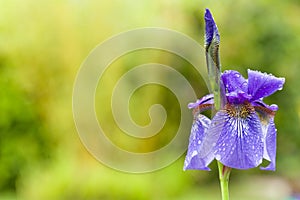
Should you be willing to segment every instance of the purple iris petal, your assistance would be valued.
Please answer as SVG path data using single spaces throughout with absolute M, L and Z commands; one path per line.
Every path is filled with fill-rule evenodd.
M 242 169 L 246 169 L 255 167 L 259 165 L 262 161 L 263 155 L 263 137 L 260 122 L 258 117 L 255 112 L 251 112 L 246 116 L 243 115 L 244 108 L 239 105 L 233 110 L 225 111 L 223 110 L 219 111 L 212 120 L 210 129 L 215 129 L 214 131 L 220 132 L 219 138 L 214 148 L 214 152 L 215 158 L 225 165 L 232 168 Z M 217 123 L 222 120 L 225 123 Z M 234 113 L 237 116 L 233 116 Z
M 214 20 L 211 13 L 210 13 L 209 9 L 206 9 L 205 16 L 205 32 L 206 30 L 205 35 L 205 43 L 206 45 L 210 45 L 214 37 L 219 44 L 220 39 L 220 35 L 219 34 L 218 29 Z
M 203 140 L 202 144 L 200 148 L 200 157 L 205 157 L 208 155 L 215 154 L 213 154 L 213 150 L 217 143 L 217 142 L 219 139 L 221 132 L 222 129 L 226 119 L 223 114 L 222 112 L 218 112 L 212 120 Z
M 189 141 L 188 151 L 185 159 L 184 166 L 184 170 L 190 169 L 209 170 L 210 170 L 207 166 L 214 158 L 213 154 L 208 155 L 204 157 L 200 157 L 200 147 L 202 142 L 210 123 L 210 118 L 209 120 L 206 116 L 199 114 L 196 117 L 194 122 L 192 126 L 191 133 Z
M 262 101 L 261 100 L 257 100 L 251 103 L 254 106 L 255 110 L 260 118 L 260 119 L 262 130 L 264 141 L 264 151 L 263 158 L 269 161 L 271 161 L 270 162 L 269 166 L 265 167 L 261 167 L 262 170 L 270 170 L 274 171 L 275 169 L 276 149 L 276 130 L 275 126 L 274 121 L 275 112 L 278 110 L 278 106 L 274 104 L 270 106 L 266 104 Z
M 228 92 L 229 93 L 234 91 L 238 91 L 238 90 L 242 91 L 246 93 L 248 92 L 248 86 L 247 81 L 239 72 L 232 70 L 228 70 L 224 71 L 221 77 L 225 87 Z
M 226 95 L 227 99 L 229 103 L 240 104 L 246 101 L 250 101 L 248 100 L 252 97 L 250 96 L 246 93 L 240 90 L 237 91 L 234 91 L 227 94 Z
M 271 117 L 268 124 L 264 127 L 263 125 L 263 130 L 264 128 L 266 129 L 266 133 L 264 147 L 264 153 L 263 158 L 271 162 L 270 163 L 267 167 L 262 167 L 259 169 L 266 170 L 270 170 L 275 171 L 276 165 L 275 160 L 276 162 L 276 139 L 277 131 L 274 122 L 274 117 Z
M 204 104 L 213 104 L 214 102 L 214 98 L 213 94 L 209 94 L 205 96 L 200 99 L 199 99 L 194 103 L 189 103 L 188 106 L 189 109 L 198 107 L 199 105 Z
M 285 80 L 284 78 L 278 78 L 272 75 L 265 73 L 263 73 L 258 71 L 248 70 L 248 93 L 252 96 L 252 100 L 256 100 L 270 95 L 277 91 L 282 89 L 284 84 Z

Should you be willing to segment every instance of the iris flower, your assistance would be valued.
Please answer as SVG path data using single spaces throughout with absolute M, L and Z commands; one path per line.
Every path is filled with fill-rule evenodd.
M 188 149 L 184 165 L 184 170 L 191 169 L 209 170 L 208 165 L 215 159 L 227 167 L 239 169 L 247 169 L 255 167 L 261 164 L 263 159 L 269 160 L 270 164 L 266 167 L 261 167 L 262 170 L 275 170 L 276 146 L 276 130 L 274 122 L 274 117 L 277 110 L 278 106 L 274 104 L 269 106 L 263 102 L 263 98 L 272 94 L 278 90 L 282 89 L 285 79 L 276 77 L 272 75 L 264 73 L 258 71 L 248 70 L 248 80 L 243 77 L 238 71 L 228 70 L 221 75 L 221 80 L 226 96 L 226 102 L 222 109 L 216 113 L 212 120 L 201 114 L 204 110 L 211 109 L 214 103 L 214 99 L 212 94 L 207 95 L 193 103 L 189 103 L 188 107 L 194 109 L 194 121 L 192 126 Z
M 205 116 L 201 114 L 205 110 L 214 108 L 214 95 L 210 94 L 188 105 L 189 109 L 194 109 L 194 121 L 192 126 L 188 149 L 184 165 L 184 170 L 188 169 L 211 170 L 207 167 L 215 158 L 225 166 L 238 169 L 247 169 L 256 167 L 261 164 L 264 158 L 270 162 L 267 167 L 261 167 L 262 170 L 275 170 L 276 148 L 276 130 L 274 122 L 275 113 L 278 109 L 278 106 L 274 104 L 269 106 L 263 102 L 263 98 L 267 97 L 277 91 L 282 89 L 285 79 L 276 77 L 272 75 L 264 73 L 258 71 L 248 70 L 248 80 L 243 77 L 239 72 L 231 70 L 226 71 L 218 77 L 218 73 L 220 69 L 218 54 L 218 49 L 220 41 L 220 36 L 214 20 L 208 8 L 205 14 L 206 31 L 205 36 L 205 46 L 208 54 L 212 55 L 213 65 L 208 58 L 208 68 L 209 76 L 213 77 L 220 86 L 220 92 L 223 105 L 211 120 Z

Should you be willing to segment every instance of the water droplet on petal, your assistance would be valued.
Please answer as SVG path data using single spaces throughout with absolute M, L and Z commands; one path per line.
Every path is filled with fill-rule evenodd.
M 215 157 L 216 160 L 220 160 L 221 158 L 221 157 L 218 153 Z
M 201 143 L 200 139 L 198 142 L 199 146 Z
M 192 153 L 191 157 L 193 157 L 197 155 L 198 154 L 196 150 L 195 149 Z

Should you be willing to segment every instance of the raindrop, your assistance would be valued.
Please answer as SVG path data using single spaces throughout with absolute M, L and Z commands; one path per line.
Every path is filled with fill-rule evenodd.
M 198 142 L 199 146 L 201 143 L 200 139 Z
M 221 158 L 221 157 L 218 153 L 215 157 L 216 160 L 220 160 Z
M 198 154 L 196 150 L 195 149 L 192 153 L 191 157 L 193 157 L 197 155 Z

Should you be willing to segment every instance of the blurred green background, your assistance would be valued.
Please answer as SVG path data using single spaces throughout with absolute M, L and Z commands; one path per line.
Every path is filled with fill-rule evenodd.
M 245 171 L 233 170 L 230 185 L 231 199 L 266 199 L 270 200 L 291 199 L 293 194 L 300 193 L 300 131 L 299 127 L 300 107 L 299 79 L 300 67 L 299 57 L 300 47 L 300 0 L 228 1 L 174 0 L 146 0 L 142 1 L 116 0 L 109 1 L 53 0 L 33 1 L 10 0 L 0 2 L 0 184 L 0 199 L 162 199 L 220 199 L 216 163 L 211 164 L 212 172 L 194 171 L 182 171 L 184 156 L 170 166 L 155 172 L 144 174 L 128 174 L 116 171 L 101 164 L 88 153 L 80 141 L 72 117 L 72 94 L 73 84 L 81 64 L 94 47 L 112 35 L 135 28 L 152 26 L 168 28 L 182 32 L 202 44 L 204 40 L 204 8 L 210 8 L 218 25 L 221 36 L 221 57 L 223 69 L 239 70 L 245 77 L 247 68 L 255 69 L 286 78 L 284 89 L 267 98 L 265 102 L 279 104 L 279 109 L 275 119 L 278 131 L 277 172 L 267 172 L 256 169 Z M 136 147 L 141 151 L 150 151 L 170 140 L 168 131 L 178 128 L 178 106 L 172 95 L 162 88 L 146 87 L 147 105 L 159 102 L 166 106 L 169 116 L 167 126 L 163 131 L 167 139 L 157 138 Z M 136 53 L 116 64 L 115 73 L 117 77 L 138 63 L 159 62 L 171 65 L 188 65 L 174 56 L 164 55 L 152 51 L 140 54 Z M 203 81 L 187 68 L 182 72 L 195 86 L 199 97 L 207 93 Z M 131 109 L 133 117 L 141 124 L 149 123 L 147 110 L 137 110 Z M 142 94 L 137 93 L 132 104 L 143 105 Z M 107 81 L 108 88 L 112 87 L 113 81 Z M 108 127 L 113 132 L 116 128 Z M 110 115 L 105 112 L 102 116 Z M 134 147 L 129 150 L 135 151 Z

